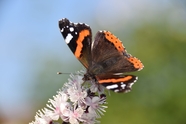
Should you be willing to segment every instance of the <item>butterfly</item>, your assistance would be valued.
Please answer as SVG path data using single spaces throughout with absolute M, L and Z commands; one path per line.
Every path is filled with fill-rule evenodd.
M 104 31 L 98 31 L 96 35 L 95 36 L 94 40 L 92 40 L 92 34 L 90 26 L 84 23 L 73 23 L 71 22 L 66 18 L 59 20 L 59 25 L 60 31 L 66 43 L 75 56 L 83 65 L 86 69 L 86 73 L 83 78 L 86 82 L 86 80 L 94 80 L 98 83 L 106 87 L 106 89 L 112 90 L 112 91 L 120 93 L 124 92 L 128 92 L 131 90 L 132 86 L 136 81 L 138 77 L 133 75 L 127 74 L 125 73 L 131 72 L 138 71 L 142 69 L 144 67 L 141 61 L 135 57 L 134 57 L 128 53 L 120 40 L 110 32 L 108 31 L 102 30 Z

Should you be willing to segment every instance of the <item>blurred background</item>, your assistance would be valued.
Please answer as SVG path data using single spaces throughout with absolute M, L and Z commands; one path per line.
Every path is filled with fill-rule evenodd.
M 84 22 L 91 26 L 92 30 L 94 36 L 98 30 L 108 30 L 121 39 L 128 52 L 137 57 L 142 61 L 145 67 L 142 71 L 133 73 L 139 76 L 139 79 L 133 87 L 132 92 L 125 94 L 120 94 L 112 93 L 108 98 L 109 107 L 101 120 L 101 124 L 186 124 L 186 32 L 186 0 L 180 0 L 112 0 L 98 0 L 88 1 L 84 0 L 80 1 L 64 0 L 47 1 L 41 0 L 13 0 L 1 0 L 0 3 L 0 124 L 25 124 L 32 121 L 38 109 L 42 109 L 50 98 L 59 90 L 68 79 L 69 75 L 57 75 L 56 72 L 75 72 L 82 69 L 83 66 L 76 59 L 64 41 L 58 28 L 58 20 L 65 17 L 74 22 Z

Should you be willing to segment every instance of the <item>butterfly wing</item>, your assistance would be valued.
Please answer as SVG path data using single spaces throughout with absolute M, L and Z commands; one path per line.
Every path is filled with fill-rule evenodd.
M 59 21 L 59 26 L 62 36 L 64 37 L 65 41 L 77 59 L 88 69 L 89 63 L 91 60 L 91 53 L 92 35 L 91 30 L 89 26 L 83 23 L 73 23 L 68 20 L 68 19 L 65 18 Z
M 140 60 L 135 57 L 134 57 L 127 53 L 127 52 L 121 41 L 118 38 L 108 31 L 98 31 L 96 35 L 93 43 L 91 55 L 92 56 L 92 60 L 93 62 L 103 68 L 102 69 L 102 70 L 98 72 L 105 73 L 122 73 L 135 71 L 140 70 L 143 68 L 143 65 Z
M 111 90 L 115 92 L 121 93 L 125 92 L 124 93 L 131 91 L 132 87 L 132 85 L 136 82 L 138 78 L 136 76 L 132 75 L 125 75 L 117 74 L 119 75 L 115 74 L 99 74 L 101 75 L 97 75 L 96 78 L 99 83 L 100 84 L 101 84 L 107 88 L 105 89 Z

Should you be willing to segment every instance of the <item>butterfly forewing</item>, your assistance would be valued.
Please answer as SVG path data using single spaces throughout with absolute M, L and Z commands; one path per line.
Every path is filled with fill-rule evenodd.
M 94 64 L 98 64 L 103 68 L 101 72 L 104 73 L 122 73 L 131 72 L 139 70 L 143 68 L 143 65 L 140 60 L 134 57 L 133 57 L 129 54 L 127 52 L 121 41 L 115 36 L 110 32 L 106 31 L 98 31 L 95 37 L 94 44 L 92 48 L 92 61 L 96 63 Z
M 65 41 L 71 50 L 74 54 L 77 59 L 88 69 L 89 63 L 91 60 L 91 53 L 92 35 L 91 30 L 89 26 L 83 23 L 79 23 L 75 24 L 76 23 L 72 23 L 67 19 L 66 18 L 59 21 L 59 27 L 63 37 L 64 37 Z

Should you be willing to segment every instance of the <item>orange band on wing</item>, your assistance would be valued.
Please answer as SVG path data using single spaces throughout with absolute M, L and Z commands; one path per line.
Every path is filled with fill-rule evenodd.
M 114 44 L 114 45 L 119 52 L 123 52 L 125 49 L 121 41 L 115 36 L 110 32 L 108 31 L 103 32 L 105 33 L 105 36 L 107 40 Z
M 83 30 L 79 33 L 79 37 L 77 41 L 77 47 L 75 53 L 74 53 L 77 58 L 80 58 L 82 47 L 83 49 L 83 44 L 82 43 L 85 37 L 89 35 L 90 35 L 90 34 L 89 30 Z
M 113 83 L 124 82 L 129 80 L 132 79 L 132 76 L 126 76 L 126 77 L 115 79 L 114 78 L 112 79 L 98 80 L 99 83 L 108 83 L 112 82 Z
M 132 64 L 133 62 L 133 64 L 135 68 L 140 70 L 144 67 L 141 61 L 138 59 L 134 57 L 129 57 L 128 59 Z

